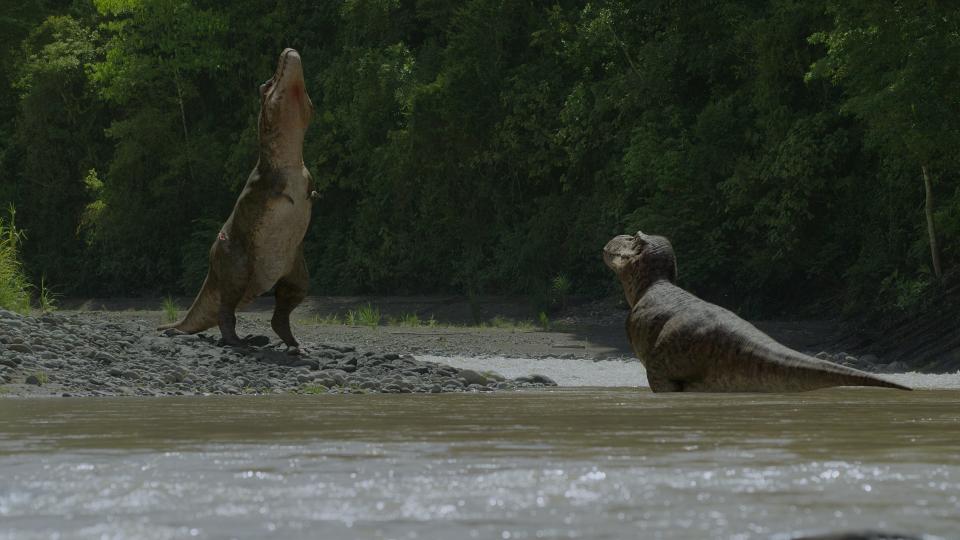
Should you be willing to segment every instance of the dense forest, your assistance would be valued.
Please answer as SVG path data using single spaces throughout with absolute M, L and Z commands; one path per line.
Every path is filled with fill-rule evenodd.
M 610 294 L 619 289 L 599 253 L 610 236 L 639 230 L 669 236 L 678 252 L 681 284 L 707 298 L 752 314 L 910 310 L 936 292 L 941 277 L 960 265 L 960 10 L 951 3 L 847 0 L 621 0 L 536 2 L 524 0 L 233 0 L 2 0 L 0 15 L 0 205 L 15 207 L 25 262 L 33 278 L 69 295 L 193 294 L 205 274 L 208 249 L 256 160 L 257 86 L 272 75 L 277 55 L 286 46 L 301 51 L 316 115 L 306 140 L 304 159 L 322 189 L 306 244 L 314 294 L 377 293 L 544 294 L 558 276 L 584 294 Z

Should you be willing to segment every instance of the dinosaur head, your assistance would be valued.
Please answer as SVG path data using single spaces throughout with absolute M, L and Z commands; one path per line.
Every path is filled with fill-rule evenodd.
M 665 237 L 647 235 L 639 231 L 636 235 L 619 235 L 608 242 L 603 251 L 604 263 L 615 272 L 622 283 L 628 304 L 633 307 L 646 289 L 656 281 L 665 280 L 675 283 L 677 276 L 676 258 L 671 244 Z
M 304 136 L 314 111 L 314 107 L 306 90 L 302 62 L 299 53 L 295 50 L 287 48 L 280 55 L 274 76 L 260 86 L 261 109 L 259 119 L 259 136 L 261 161 L 273 167 L 294 166 L 302 166 L 302 149 Z

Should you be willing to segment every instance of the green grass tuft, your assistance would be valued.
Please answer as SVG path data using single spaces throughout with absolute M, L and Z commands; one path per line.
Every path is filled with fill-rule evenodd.
M 487 323 L 487 326 L 498 328 L 511 328 L 514 326 L 514 322 L 506 317 L 500 316 L 496 316 Z
M 356 310 L 350 310 L 347 312 L 346 319 L 347 324 L 351 326 L 366 326 L 375 327 L 379 326 L 382 317 L 379 308 L 373 308 L 370 303 L 360 307 Z
M 530 331 L 542 328 L 549 330 L 552 326 L 545 312 L 540 313 L 539 323 L 529 319 L 523 320 L 517 320 L 503 316 L 497 316 L 477 324 L 454 324 L 440 323 L 433 314 L 427 319 L 422 319 L 417 313 L 404 313 L 397 317 L 391 316 L 383 317 L 379 309 L 367 304 L 354 310 L 349 310 L 342 318 L 336 315 L 317 316 L 307 319 L 300 319 L 302 324 L 362 326 L 376 327 L 383 323 L 389 326 L 396 327 L 427 328 L 491 328 L 515 331 Z
M 49 382 L 49 378 L 46 372 L 43 371 L 39 371 L 32 374 L 37 378 L 38 382 L 39 380 L 40 385 L 44 385 L 48 383 Z
M 390 326 L 411 327 L 418 327 L 426 325 L 430 321 L 421 321 L 418 315 L 414 313 L 406 313 L 397 318 L 388 317 L 388 323 Z
M 41 277 L 41 282 L 38 294 L 38 298 L 39 308 L 42 313 L 49 313 L 57 310 L 57 299 L 60 295 L 55 293 L 46 285 L 45 276 Z
M 497 316 L 480 325 L 482 328 L 493 328 L 511 330 L 529 330 L 534 328 L 534 325 L 529 321 L 518 321 L 502 316 Z
M 178 307 L 172 297 L 168 296 L 163 299 L 162 304 L 163 318 L 166 323 L 174 323 L 178 321 L 179 315 Z
M 322 317 L 319 315 L 314 316 L 310 322 L 317 325 L 324 325 L 328 326 L 333 325 L 339 325 L 344 324 L 340 317 L 336 314 L 331 314 Z
M 548 315 L 545 312 L 541 311 L 538 316 L 538 322 L 541 328 L 545 330 L 550 330 L 552 325 Z

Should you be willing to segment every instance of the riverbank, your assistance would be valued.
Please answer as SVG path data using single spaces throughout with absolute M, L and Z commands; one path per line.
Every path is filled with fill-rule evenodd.
M 263 297 L 239 315 L 238 334 L 250 337 L 250 347 L 238 349 L 217 346 L 217 330 L 194 336 L 164 337 L 155 329 L 174 313 L 161 311 L 161 299 L 65 301 L 63 311 L 31 318 L 0 311 L 0 394 L 8 396 L 76 396 L 313 393 L 424 392 L 490 391 L 559 383 L 564 386 L 646 386 L 645 374 L 627 342 L 622 323 L 627 311 L 616 300 L 575 302 L 549 319 L 532 322 L 528 306 L 506 299 L 489 299 L 471 304 L 464 299 L 432 297 L 400 298 L 346 298 L 311 297 L 294 313 L 293 330 L 302 344 L 303 355 L 291 358 L 270 330 L 273 299 Z M 904 363 L 884 363 L 877 356 L 851 356 L 841 350 L 844 334 L 835 322 L 760 322 L 756 324 L 776 339 L 796 349 L 865 370 L 882 373 L 904 373 L 912 370 Z M 907 385 L 939 388 L 942 384 L 912 377 Z M 180 315 L 190 300 L 181 298 L 173 303 Z M 378 317 L 356 315 L 367 305 Z

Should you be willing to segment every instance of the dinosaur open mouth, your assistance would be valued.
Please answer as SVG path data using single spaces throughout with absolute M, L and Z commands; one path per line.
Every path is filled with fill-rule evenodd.
M 299 54 L 296 50 L 288 48 L 281 53 L 274 75 L 260 86 L 261 98 L 265 98 L 275 90 L 286 74 L 287 67 L 293 57 L 299 60 Z
M 277 82 L 281 80 L 285 73 L 286 67 L 291 54 L 298 54 L 292 49 L 285 49 L 281 54 L 273 79 L 274 82 Z
M 307 92 L 301 57 L 295 49 L 287 48 L 279 55 L 274 75 L 260 86 L 260 129 L 270 132 L 285 126 L 292 127 L 298 125 L 305 128 L 314 114 L 315 108 Z
M 610 240 L 604 247 L 604 252 L 611 255 L 622 256 L 630 256 L 636 254 L 637 248 L 636 238 L 629 235 L 620 235 Z
M 606 265 L 616 271 L 621 268 L 629 257 L 636 255 L 635 237 L 627 235 L 620 235 L 610 240 L 605 246 L 603 250 L 603 258 Z

